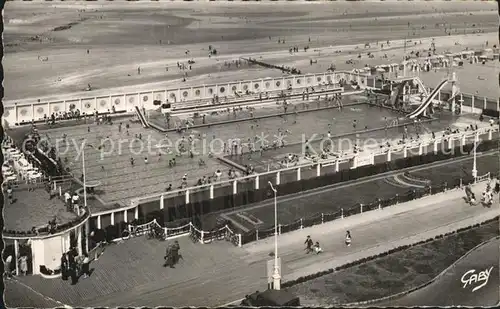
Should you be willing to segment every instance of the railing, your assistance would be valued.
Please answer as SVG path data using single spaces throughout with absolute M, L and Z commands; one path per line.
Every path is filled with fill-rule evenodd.
M 218 240 L 225 239 L 237 246 L 241 246 L 241 234 L 237 234 L 226 225 L 223 227 L 210 231 L 204 231 L 199 229 L 191 222 L 179 227 L 172 228 L 166 227 L 162 227 L 155 218 L 153 220 L 147 223 L 139 225 L 129 225 L 128 229 L 123 232 L 122 236 L 113 240 L 113 241 L 117 241 L 129 239 L 131 237 L 137 237 L 145 235 L 153 228 L 156 227 L 163 229 L 166 239 L 169 239 L 181 236 L 190 235 L 193 241 L 205 244 Z M 97 247 L 91 250 L 96 250 Z
M 314 167 L 330 165 L 343 162 L 343 161 L 352 159 L 358 155 L 368 156 L 371 155 L 381 155 L 390 152 L 398 152 L 408 148 L 409 145 L 394 145 L 389 148 L 381 149 L 377 149 L 372 152 L 363 152 L 356 155 L 354 154 L 346 154 L 344 157 L 321 160 L 314 162 L 302 164 L 297 164 L 296 166 L 284 168 L 272 171 L 260 173 L 256 175 L 251 175 L 229 180 L 226 180 L 215 183 L 166 192 L 133 199 L 131 205 L 121 208 L 97 213 L 93 215 L 101 215 L 119 211 L 127 210 L 136 207 L 142 202 L 156 200 L 169 196 L 182 195 L 189 196 L 190 193 L 209 189 L 212 193 L 215 187 L 234 185 L 235 184 L 250 181 L 258 181 L 259 176 L 275 175 L 278 173 L 290 171 L 297 171 L 298 169 Z M 415 146 L 428 146 L 434 143 L 442 140 L 442 138 L 453 139 L 467 137 L 473 137 L 476 133 L 476 131 L 469 131 L 467 132 L 459 133 L 436 138 L 423 141 Z M 497 132 L 500 130 L 496 127 L 491 128 L 480 128 L 477 130 L 477 134 L 483 134 Z
M 42 239 L 57 236 L 84 224 L 90 216 L 89 208 L 84 208 L 86 213 L 69 222 L 57 226 L 51 233 L 48 226 L 42 227 L 41 228 L 28 231 L 23 231 L 3 230 L 3 237 L 7 239 L 28 239 L 26 238 L 35 239 Z
M 278 234 L 281 234 L 293 231 L 339 219 L 343 219 L 350 216 L 373 210 L 378 210 L 401 203 L 421 198 L 428 195 L 432 195 L 444 192 L 450 189 L 461 189 L 466 183 L 477 183 L 491 180 L 491 174 L 490 172 L 473 180 L 464 182 L 463 179 L 459 179 L 455 184 L 444 183 L 439 186 L 429 186 L 421 190 L 411 190 L 405 195 L 400 195 L 396 194 L 393 198 L 382 200 L 378 199 L 372 203 L 366 204 L 358 204 L 349 208 L 344 208 L 332 213 L 325 213 L 317 214 L 308 218 L 301 218 L 291 223 L 278 225 Z M 274 227 L 263 230 L 256 230 L 237 236 L 241 238 L 241 245 L 273 236 L 275 233 Z
M 444 183 L 438 186 L 429 186 L 421 190 L 410 190 L 406 195 L 400 195 L 396 194 L 393 198 L 383 200 L 379 199 L 369 204 L 358 204 L 354 207 L 344 208 L 332 213 L 321 213 L 308 218 L 301 218 L 289 224 L 279 224 L 278 229 L 278 234 L 281 234 L 343 218 L 373 210 L 378 210 L 401 203 L 444 192 L 450 189 L 461 189 L 465 184 L 474 182 L 478 183 L 491 180 L 491 173 L 489 172 L 484 175 L 478 177 L 474 180 L 464 182 L 461 178 L 454 184 Z M 257 230 L 242 234 L 236 233 L 226 225 L 211 231 L 204 231 L 199 229 L 191 222 L 179 227 L 173 228 L 163 227 L 154 219 L 147 223 L 139 225 L 130 225 L 125 235 L 114 240 L 115 241 L 141 236 L 146 234 L 155 226 L 163 229 L 167 239 L 189 235 L 194 242 L 205 244 L 218 240 L 225 240 L 230 242 L 236 246 L 240 247 L 244 244 L 273 236 L 275 232 L 274 227 L 263 230 Z M 98 256 L 102 246 L 97 246 L 88 252 Z

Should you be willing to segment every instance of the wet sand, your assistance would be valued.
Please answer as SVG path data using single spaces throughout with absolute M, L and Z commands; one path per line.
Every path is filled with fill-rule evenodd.
M 308 53 L 298 53 L 290 62 L 306 62 L 312 57 L 317 57 L 315 50 L 331 49 L 330 46 L 340 47 L 345 54 L 328 56 L 319 62 L 318 66 L 307 68 L 308 72 L 321 72 L 326 70 L 326 63 L 336 61 L 338 70 L 353 68 L 343 64 L 347 58 L 352 58 L 349 52 L 363 47 L 365 43 L 389 40 L 416 39 L 435 37 L 438 50 L 442 52 L 455 46 L 458 40 L 461 46 L 481 47 L 486 40 L 494 42 L 498 21 L 495 2 L 436 2 L 374 3 L 336 2 L 335 6 L 325 3 L 289 3 L 285 5 L 274 3 L 152 3 L 48 4 L 13 2 L 7 5 L 5 12 L 5 57 L 3 63 L 7 73 L 4 81 L 6 100 L 53 97 L 63 93 L 81 92 L 90 82 L 96 93 L 109 91 L 148 89 L 159 87 L 168 87 L 278 76 L 279 72 L 260 69 L 249 70 L 246 66 L 236 69 L 225 70 L 223 63 L 244 56 L 266 56 L 285 59 L 291 46 L 310 46 Z M 196 61 L 186 83 L 181 82 L 182 72 L 176 68 L 177 61 L 186 62 L 189 58 Z M 389 52 L 389 59 L 380 59 L 379 63 L 401 61 L 404 46 L 400 44 Z M 217 57 L 208 58 L 208 45 L 218 50 Z M 285 44 L 278 44 L 277 39 L 285 39 Z M 478 35 L 471 33 L 479 30 L 486 32 Z M 444 29 L 452 29 L 449 37 Z M 141 75 L 137 74 L 137 67 L 141 67 Z

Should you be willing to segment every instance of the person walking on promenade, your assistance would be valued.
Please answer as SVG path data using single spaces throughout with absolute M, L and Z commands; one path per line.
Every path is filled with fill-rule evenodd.
M 169 244 L 166 249 L 166 253 L 164 257 L 165 261 L 163 267 L 167 267 L 174 268 L 173 263 L 172 256 L 172 252 L 171 247 Z
M 304 244 L 306 244 L 306 249 L 305 247 L 306 253 L 307 254 L 308 254 L 313 251 L 312 246 L 313 248 L 313 241 L 309 235 L 308 235 Z
M 346 232 L 345 241 L 346 246 L 351 246 L 351 241 L 352 241 L 350 232 L 349 230 Z
M 13 259 L 11 254 L 5 259 L 4 264 L 4 278 L 9 279 L 13 278 L 12 277 L 11 267 L 12 259 Z
M 90 259 L 87 253 L 85 253 L 84 256 L 82 263 L 82 272 L 84 277 L 82 278 L 88 278 L 90 275 Z
M 177 264 L 180 258 L 182 258 L 182 257 L 179 253 L 180 247 L 179 242 L 176 240 L 172 246 L 171 249 L 172 255 L 172 259 L 173 265 Z
M 61 257 L 61 276 L 62 280 L 67 280 L 68 278 L 68 266 L 69 268 L 68 259 L 66 253 L 63 253 Z
M 24 255 L 19 258 L 19 269 L 22 275 L 25 276 L 27 275 L 28 269 L 27 260 L 27 256 Z

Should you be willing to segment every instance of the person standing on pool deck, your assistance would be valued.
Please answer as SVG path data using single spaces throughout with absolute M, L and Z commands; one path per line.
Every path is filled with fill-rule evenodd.
M 351 244 L 351 235 L 349 229 L 346 233 L 345 240 L 345 244 L 348 246 L 352 245 Z

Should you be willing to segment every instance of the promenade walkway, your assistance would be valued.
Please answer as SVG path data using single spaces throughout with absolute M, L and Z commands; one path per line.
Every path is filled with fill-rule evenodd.
M 96 270 L 89 279 L 82 280 L 75 286 L 60 280 L 46 280 L 37 276 L 23 277 L 18 280 L 44 295 L 69 305 L 79 306 L 216 306 L 229 303 L 255 291 L 266 289 L 266 261 L 270 259 L 269 253 L 273 251 L 273 238 L 267 239 L 236 248 L 224 241 L 205 245 L 194 244 L 188 237 L 179 238 L 183 260 L 173 269 L 161 267 L 166 243 L 136 238 L 107 248 L 103 256 L 90 266 Z M 380 253 L 405 244 L 409 244 L 493 218 L 498 214 L 498 209 L 467 205 L 462 198 L 464 194 L 461 190 L 454 190 L 377 211 L 373 211 L 286 234 L 280 235 L 279 254 L 283 261 L 283 276 L 286 281 Z M 322 255 L 305 255 L 303 243 L 307 235 L 320 242 L 325 251 Z M 21 298 L 15 296 L 15 291 L 11 288 L 5 298 L 9 306 L 24 306 Z M 354 245 L 346 248 L 343 242 L 346 229 L 351 230 Z M 478 184 L 473 189 L 479 194 L 486 184 Z

